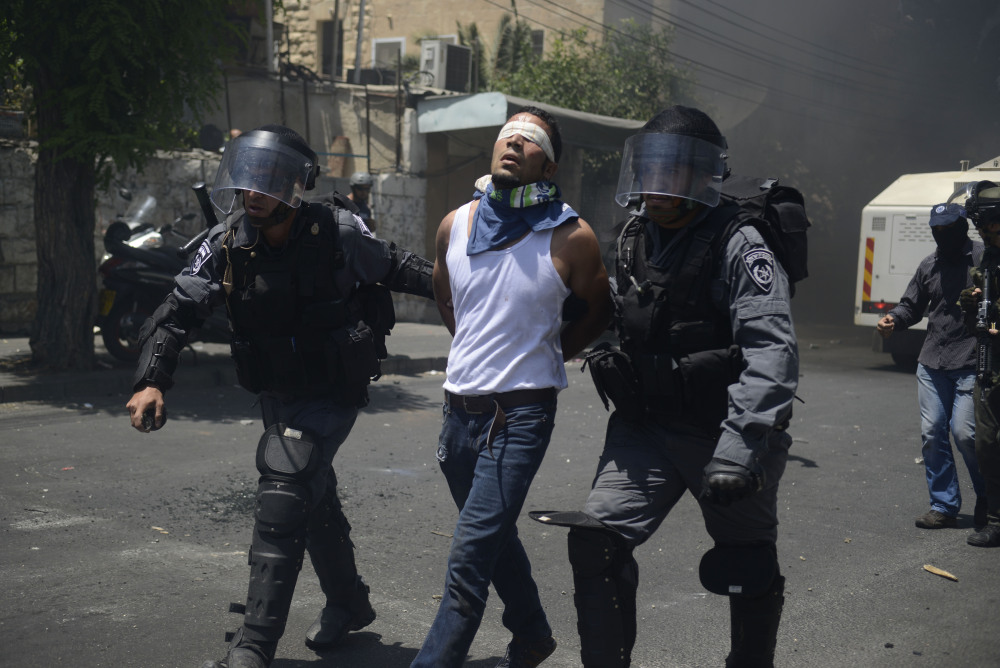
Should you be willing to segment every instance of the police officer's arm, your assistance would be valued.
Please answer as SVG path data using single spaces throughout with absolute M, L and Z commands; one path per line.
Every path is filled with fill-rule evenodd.
M 898 304 L 881 319 L 877 325 L 878 332 L 887 339 L 895 329 L 905 329 L 920 321 L 927 309 L 930 298 L 929 287 L 930 273 L 934 260 L 934 254 L 921 261 Z
M 433 288 L 435 301 L 443 322 L 451 334 L 454 335 L 456 325 L 450 283 L 450 278 L 446 260 L 454 217 L 456 212 L 452 210 L 442 221 L 437 231 L 435 243 L 436 255 L 433 270 Z
M 772 281 L 768 285 L 765 274 L 758 273 L 756 281 L 752 272 L 753 261 L 767 263 L 760 255 L 744 256 L 747 252 L 766 248 L 759 234 L 752 228 L 744 227 L 732 237 L 727 247 L 726 258 L 729 281 L 729 307 L 734 343 L 741 348 L 745 366 L 737 382 L 730 386 L 728 415 L 722 424 L 723 430 L 716 447 L 715 458 L 752 470 L 767 448 L 767 437 L 775 429 L 790 419 L 798 382 L 799 356 L 791 315 L 789 285 L 785 272 L 771 255 Z M 757 270 L 766 269 L 758 264 Z
M 586 307 L 581 317 L 569 322 L 561 331 L 561 343 L 564 360 L 569 360 L 578 354 L 607 328 L 611 312 L 610 294 L 607 273 L 602 260 L 599 243 L 591 227 L 581 218 L 560 225 L 552 234 L 551 251 L 554 266 L 574 295 L 586 302 Z
M 341 274 L 341 279 L 350 282 L 355 278 L 362 284 L 380 283 L 391 290 L 432 299 L 431 276 L 432 264 L 418 255 L 384 240 L 376 238 L 368 231 L 360 229 L 350 213 L 340 209 L 338 222 L 340 226 L 340 238 L 345 257 L 345 263 L 352 271 Z M 351 285 L 338 285 L 345 293 L 350 291 Z
M 138 430 L 145 432 L 162 427 L 165 417 L 164 393 L 174 385 L 172 376 L 177 364 L 180 352 L 186 343 L 188 332 L 198 326 L 224 298 L 221 286 L 222 267 L 220 263 L 222 238 L 225 226 L 214 228 L 195 255 L 191 265 L 175 278 L 175 288 L 144 323 L 140 331 L 138 344 L 140 351 L 136 372 L 133 382 L 133 394 L 126 406 L 129 411 L 131 425 Z M 155 413 L 152 426 L 143 423 L 143 416 L 151 409 Z

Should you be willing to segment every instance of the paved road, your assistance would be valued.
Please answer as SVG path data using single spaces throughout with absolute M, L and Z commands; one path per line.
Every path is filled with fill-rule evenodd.
M 0 575 L 4 584 L 0 598 L 0 666 L 195 667 L 225 651 L 221 635 L 239 620 L 226 612 L 228 602 L 244 598 L 247 576 L 246 558 L 255 476 L 252 453 L 261 429 L 252 398 L 238 389 L 208 387 L 172 391 L 168 427 L 148 436 L 131 431 L 123 414 L 124 396 L 88 398 L 88 403 L 0 403 Z M 915 529 L 912 522 L 928 505 L 919 445 L 914 379 L 864 348 L 867 339 L 830 341 L 821 334 L 802 338 L 803 373 L 793 428 L 793 456 L 782 484 L 780 554 L 788 588 L 777 666 L 939 667 L 1000 665 L 998 551 L 967 547 L 973 494 L 963 471 L 963 489 L 970 496 L 959 529 L 931 532 Z M 412 660 L 435 613 L 455 511 L 433 456 L 440 419 L 440 373 L 385 377 L 373 388 L 373 402 L 336 460 L 346 511 L 353 524 L 361 571 L 371 585 L 378 620 L 338 649 L 318 656 L 300 640 L 323 601 L 310 566 L 305 565 L 275 668 L 404 668 Z M 721 666 L 729 643 L 727 603 L 704 592 L 697 579 L 698 559 L 710 545 L 695 504 L 686 497 L 651 541 L 640 547 L 639 639 L 633 665 L 644 668 Z M 606 415 L 580 365 L 570 365 L 571 387 L 562 394 L 555 435 L 525 509 L 576 508 L 584 501 L 602 441 Z M 523 519 L 520 526 L 560 648 L 544 665 L 561 668 L 579 666 L 571 577 L 565 555 L 565 532 Z M 509 638 L 500 623 L 499 602 L 494 595 L 467 665 L 477 668 L 495 667 Z M 957 583 L 924 572 L 926 563 L 958 575 Z

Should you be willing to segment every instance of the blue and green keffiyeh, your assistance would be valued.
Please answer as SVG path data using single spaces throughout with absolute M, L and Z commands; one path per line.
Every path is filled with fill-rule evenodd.
M 552 182 L 542 181 L 510 189 L 495 190 L 491 177 L 487 175 L 477 180 L 474 198 L 481 200 L 473 218 L 473 223 L 467 246 L 467 255 L 473 255 L 503 246 L 520 238 L 530 231 L 540 231 L 556 227 L 567 221 L 579 217 L 576 211 L 562 201 L 559 187 Z

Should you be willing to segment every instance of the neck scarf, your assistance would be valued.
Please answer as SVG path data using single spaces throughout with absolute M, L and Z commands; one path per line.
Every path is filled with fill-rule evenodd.
M 542 181 L 510 189 L 498 190 L 494 188 L 491 177 L 487 175 L 477 180 L 474 198 L 481 200 L 474 215 L 466 252 L 470 256 L 505 245 L 522 237 L 529 231 L 540 231 L 556 227 L 567 221 L 578 217 L 577 212 L 560 200 L 561 194 L 557 185 L 551 182 Z

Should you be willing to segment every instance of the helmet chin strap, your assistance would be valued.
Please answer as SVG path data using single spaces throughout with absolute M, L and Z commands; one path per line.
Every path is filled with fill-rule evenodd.
M 267 217 L 257 217 L 247 214 L 247 218 L 252 227 L 259 229 L 267 229 L 280 224 L 286 220 L 290 212 L 294 209 L 280 200 L 272 212 Z
M 681 201 L 668 212 L 658 215 L 656 219 L 649 217 L 656 222 L 666 224 L 673 223 L 687 215 L 700 204 L 692 199 L 676 197 Z M 648 210 L 646 215 L 649 216 Z

